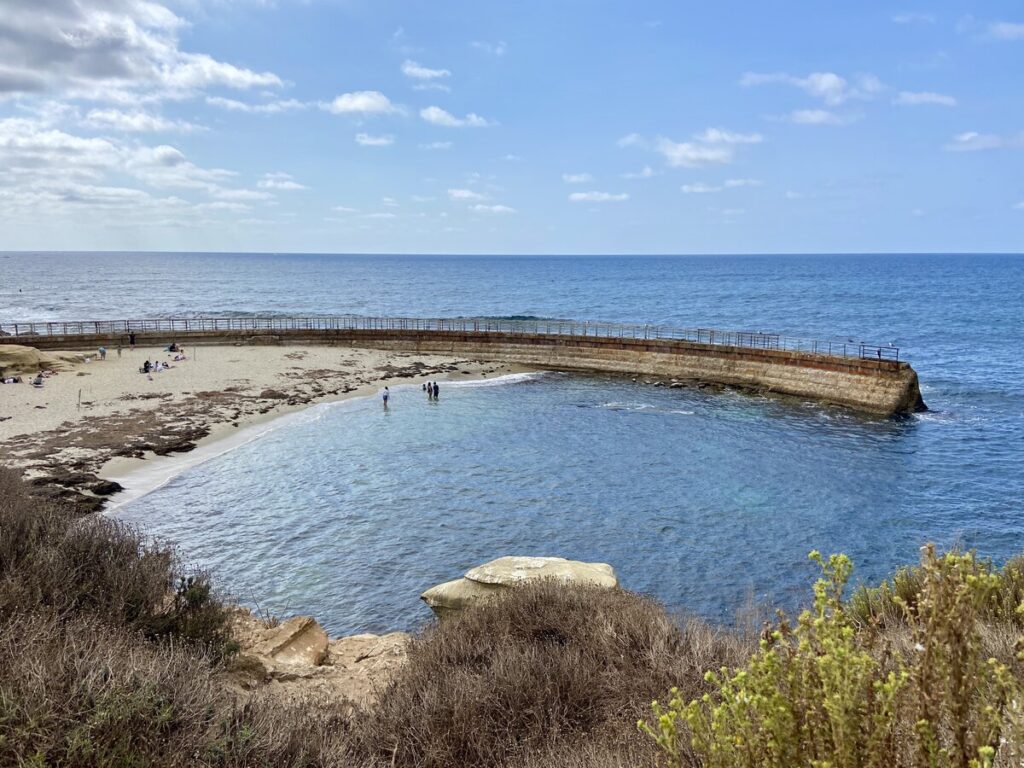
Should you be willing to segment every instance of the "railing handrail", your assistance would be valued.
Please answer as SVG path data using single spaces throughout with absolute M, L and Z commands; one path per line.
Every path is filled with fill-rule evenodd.
M 656 324 L 631 324 L 567 320 L 519 320 L 481 317 L 459 318 L 423 318 L 340 315 L 311 317 L 158 318 L 130 320 L 49 321 L 0 323 L 0 337 L 102 335 L 155 332 L 267 330 L 398 330 L 495 332 L 545 335 L 677 340 L 709 345 L 802 352 L 829 357 L 869 359 L 899 363 L 899 347 L 851 340 L 818 340 L 797 338 L 757 331 L 731 331 L 703 328 L 678 328 Z

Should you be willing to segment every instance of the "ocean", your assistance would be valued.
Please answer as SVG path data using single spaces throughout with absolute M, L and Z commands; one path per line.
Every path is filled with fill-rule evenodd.
M 158 490 L 117 509 L 115 514 L 178 546 L 185 561 L 214 570 L 219 583 L 241 599 L 277 613 L 314 613 L 333 634 L 411 628 L 430 615 L 416 600 L 420 591 L 493 557 L 508 554 L 545 554 L 612 563 L 625 586 L 656 596 L 671 608 L 728 622 L 748 600 L 793 610 L 806 600 L 814 573 L 805 556 L 810 549 L 851 554 L 861 580 L 875 581 L 917 558 L 922 543 L 969 547 L 999 562 L 1024 550 L 1024 361 L 1024 257 L 1005 255 L 843 255 L 674 257 L 535 257 L 0 253 L 0 321 L 113 319 L 179 316 L 380 314 L 430 317 L 521 316 L 767 331 L 794 336 L 897 344 L 919 373 L 928 412 L 897 419 L 872 419 L 835 408 L 728 392 L 658 389 L 619 377 L 554 374 L 444 387 L 439 403 L 428 403 L 417 389 L 398 390 L 386 415 L 375 399 L 316 406 L 259 439 L 190 469 Z

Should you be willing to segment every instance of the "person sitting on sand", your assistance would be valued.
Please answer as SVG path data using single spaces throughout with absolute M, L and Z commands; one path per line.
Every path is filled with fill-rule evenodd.
M 38 372 L 36 376 L 31 382 L 34 387 L 42 387 L 44 383 L 44 378 L 42 372 Z
M 151 362 L 147 359 L 144 363 L 140 372 L 144 373 L 149 374 L 151 369 Z
M 176 343 L 177 342 L 172 342 L 167 349 L 167 351 L 172 352 L 176 352 L 178 351 L 178 347 Z

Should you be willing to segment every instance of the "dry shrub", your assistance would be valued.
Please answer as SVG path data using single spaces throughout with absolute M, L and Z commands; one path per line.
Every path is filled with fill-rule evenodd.
M 615 744 L 614 750 L 632 757 L 654 755 L 638 737 L 632 723 L 651 698 L 680 683 L 697 696 L 707 688 L 702 675 L 707 668 L 739 662 L 750 650 L 742 642 L 695 622 L 679 628 L 654 601 L 623 591 L 539 581 L 519 588 L 430 627 L 411 646 L 408 665 L 385 690 L 376 709 L 360 718 L 353 735 L 367 759 L 393 765 L 432 768 L 501 765 L 511 758 L 527 758 L 521 765 L 541 766 L 539 755 L 553 749 L 581 749 L 584 744 Z
M 136 530 L 103 516 L 79 517 L 72 511 L 33 500 L 16 472 L 0 468 L 0 620 L 42 608 L 59 616 L 92 615 L 114 626 L 132 626 L 152 638 L 168 637 L 207 644 L 217 652 L 228 651 L 226 629 L 227 613 L 203 575 L 187 576 L 181 574 L 173 550 L 148 543 Z
M 195 650 L 156 645 L 141 640 L 136 633 L 109 625 L 95 617 L 64 619 L 38 613 L 0 623 L 0 765 L 57 765 L 71 767 L 184 764 L 201 754 L 220 697 L 208 657 Z
M 344 701 L 333 698 L 308 698 L 295 701 L 284 701 L 269 697 L 258 697 L 243 705 L 235 708 L 221 720 L 204 751 L 201 765 L 219 768 L 277 768 L 283 766 L 295 768 L 355 768 L 362 763 L 351 750 L 349 732 L 350 721 L 349 707 Z

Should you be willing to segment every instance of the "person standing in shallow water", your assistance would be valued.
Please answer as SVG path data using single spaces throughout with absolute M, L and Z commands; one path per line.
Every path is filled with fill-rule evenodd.
M 439 398 L 439 386 L 435 380 L 432 390 L 433 399 L 436 400 Z
M 382 395 L 383 406 L 385 410 L 388 408 L 390 394 L 389 390 L 387 386 L 385 386 Z

